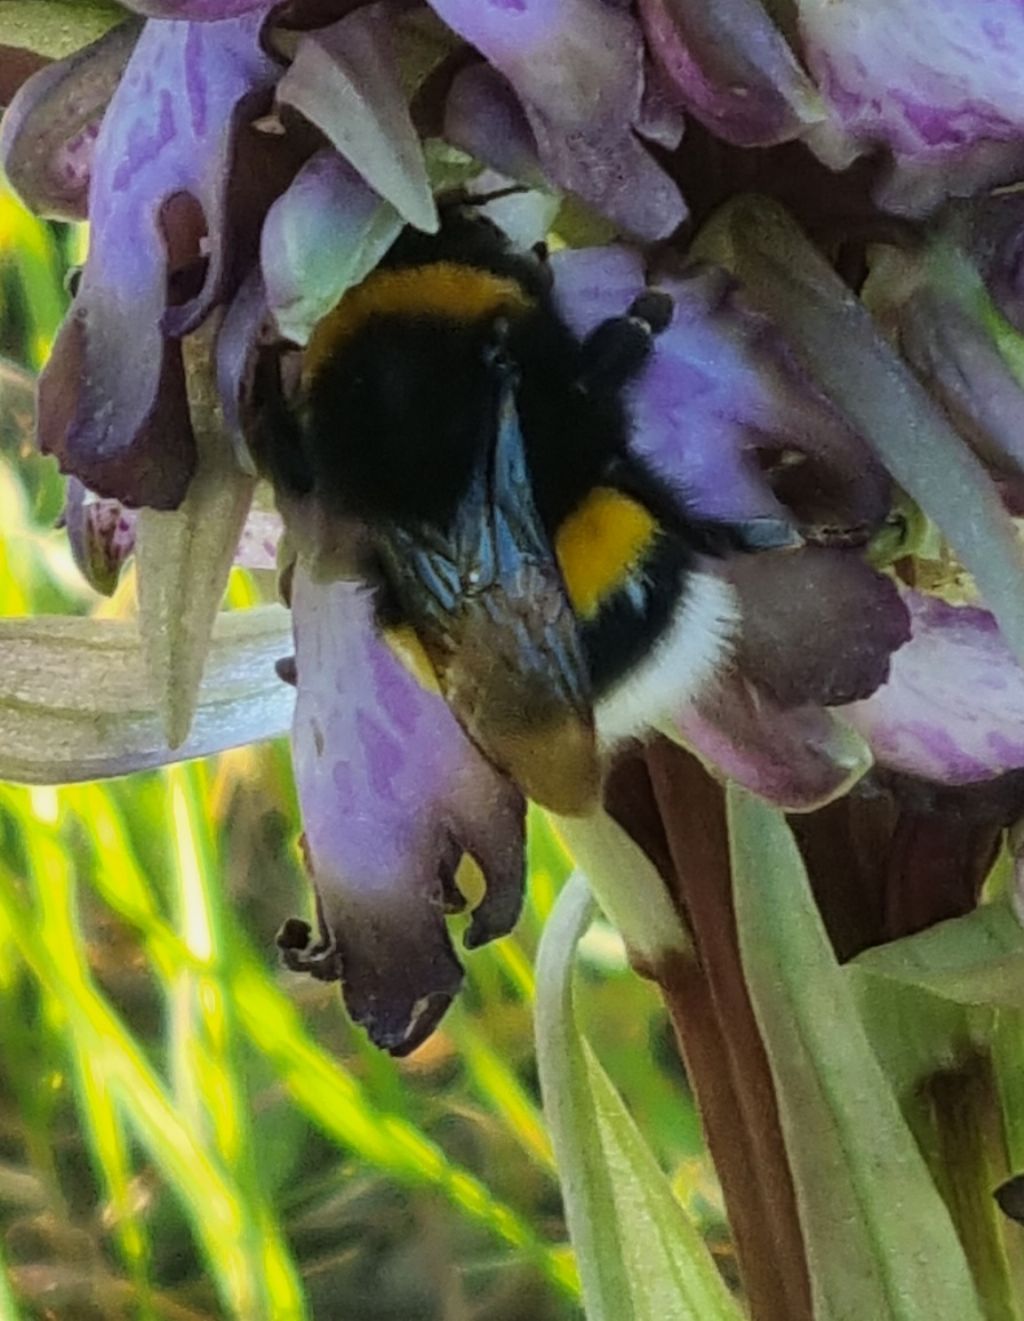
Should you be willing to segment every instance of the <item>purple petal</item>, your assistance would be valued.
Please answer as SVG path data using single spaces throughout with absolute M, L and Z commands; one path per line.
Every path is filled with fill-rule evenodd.
M 903 595 L 911 615 L 912 640 L 893 656 L 890 680 L 870 698 L 844 709 L 842 715 L 868 741 L 879 765 L 943 784 L 964 784 L 989 779 L 1024 766 L 1024 671 L 1015 663 L 990 613 L 973 607 L 953 606 L 937 598 L 908 591 Z
M 192 330 L 229 288 L 226 212 L 230 166 L 238 127 L 267 100 L 277 68 L 260 48 L 261 15 L 211 24 L 152 22 L 144 29 L 105 117 L 96 144 L 90 201 L 91 247 L 79 291 L 40 383 L 39 430 L 42 446 L 94 491 L 131 503 L 174 508 L 184 496 L 194 463 L 194 444 L 188 420 L 179 348 L 164 337 Z M 198 290 L 186 287 L 180 301 L 168 306 L 168 271 L 190 265 L 201 276 Z M 203 231 L 209 235 L 205 267 L 198 261 Z
M 599 125 L 629 125 L 638 118 L 641 97 L 643 45 L 639 27 L 624 8 L 598 0 L 430 0 L 431 6 L 449 26 L 484 55 L 490 64 L 507 78 L 523 101 L 540 112 L 553 127 L 587 131 Z
M 507 80 L 487 64 L 477 63 L 460 70 L 453 80 L 447 96 L 444 117 L 444 136 L 446 140 L 504 176 L 536 186 L 543 182 L 536 141 L 523 108 Z
M 386 3 L 364 7 L 326 28 L 301 35 L 294 60 L 278 87 L 278 100 L 295 107 L 322 132 L 380 196 L 392 204 L 405 220 L 423 230 L 436 231 L 438 219 L 419 139 L 411 120 L 388 30 L 395 17 Z
M 367 185 L 359 174 L 332 149 L 318 151 L 301 169 L 289 187 L 269 210 L 262 234 L 261 259 L 270 310 L 282 335 L 304 345 L 317 322 L 336 304 L 344 291 L 367 276 L 403 228 L 399 213 Z
M 736 659 L 742 671 L 784 708 L 816 703 L 830 707 L 871 695 L 888 678 L 891 657 L 911 636 L 908 612 L 894 583 L 865 564 L 854 551 L 813 547 L 733 558 L 724 570 L 738 593 L 742 624 Z
M 714 267 L 693 267 L 685 274 L 658 283 L 673 297 L 675 309 L 671 325 L 657 338 L 653 355 L 631 397 L 635 448 L 683 492 L 700 514 L 725 520 L 785 516 L 781 498 L 807 527 L 871 528 L 879 523 L 889 507 L 889 481 L 880 464 L 805 374 L 772 322 L 744 307 L 730 278 Z M 560 307 L 571 325 L 582 336 L 608 316 L 622 315 L 645 282 L 641 257 L 630 249 L 617 247 L 559 252 L 551 257 Z M 764 461 L 774 455 L 780 461 L 774 489 Z
M 886 201 L 899 209 L 927 210 L 945 195 L 973 192 L 986 183 L 1017 176 L 1012 172 L 1024 159 L 1024 87 L 1018 74 L 1024 57 L 1024 11 L 1017 0 L 987 0 L 983 3 L 965 3 L 961 0 L 860 0 L 854 5 L 805 0 L 798 6 L 806 60 L 832 110 L 847 132 L 867 147 L 879 143 L 890 147 L 898 170 Z
M 321 929 L 317 946 L 306 948 L 305 931 L 292 925 L 284 932 L 285 960 L 324 978 L 341 978 L 348 1010 L 377 1043 L 399 1055 L 415 1048 L 432 1031 L 459 987 L 462 975 L 444 923 L 444 911 L 458 899 L 453 874 L 464 849 L 478 861 L 487 879 L 487 896 L 474 913 L 466 944 L 476 945 L 510 931 L 520 908 L 523 877 L 523 803 L 518 791 L 472 748 L 441 698 L 422 689 L 373 631 L 371 598 L 360 588 L 348 583 L 315 584 L 301 565 L 296 570 L 292 600 L 299 688 L 292 747 L 304 821 L 306 852 L 317 895 Z
M 0 129 L 0 164 L 9 181 L 29 207 L 39 214 L 74 220 L 85 219 L 93 153 L 103 114 L 116 88 L 141 29 L 137 23 L 124 23 L 70 57 L 47 65 L 25 83 L 5 111 Z
M 798 137 L 825 116 L 819 97 L 785 40 L 758 0 L 661 0 L 640 0 L 639 9 L 648 44 L 680 103 L 719 137 L 741 146 L 769 146 Z
M 63 519 L 74 559 L 85 580 L 100 593 L 111 596 L 117 586 L 122 568 L 134 552 L 136 515 L 117 501 L 94 496 L 74 477 L 68 483 Z
M 783 711 L 768 695 L 737 671 L 721 678 L 718 685 L 676 715 L 672 723 L 681 739 L 711 768 L 765 798 L 792 811 L 810 811 L 847 792 L 871 764 L 867 747 L 827 710 L 811 705 Z

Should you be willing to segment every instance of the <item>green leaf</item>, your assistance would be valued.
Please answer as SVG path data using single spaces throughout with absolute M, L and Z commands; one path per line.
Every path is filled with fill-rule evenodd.
M 30 50 L 49 58 L 62 58 L 92 42 L 126 18 L 126 12 L 116 4 L 101 0 L 3 0 L 0 10 L 0 46 L 8 46 Z
M 190 407 L 199 454 L 198 466 L 182 506 L 171 512 L 141 509 L 137 525 L 136 553 L 140 634 L 166 738 L 171 748 L 178 748 L 187 739 L 199 697 L 200 686 L 213 629 L 255 489 L 255 479 L 238 469 L 224 426 L 211 365 L 213 347 L 210 335 L 200 332 L 183 343 L 189 386 Z
M 915 935 L 872 949 L 859 956 L 851 966 L 863 972 L 914 986 L 963 1005 L 1024 1009 L 1024 929 L 1008 904 L 999 902 L 986 905 L 963 917 L 946 921 Z
M 763 198 L 742 197 L 724 207 L 696 240 L 693 253 L 727 267 L 738 277 L 751 301 L 780 325 L 828 395 L 877 452 L 897 481 L 941 529 L 973 576 L 1015 656 L 1024 664 L 1024 553 L 1011 518 L 984 467 L 871 320 L 870 314 L 780 206 Z
M 748 985 L 772 1067 L 807 1245 L 817 1321 L 934 1321 L 937 1317 L 982 1321 L 982 1314 L 964 1253 L 950 1219 L 867 1038 L 851 990 L 835 958 L 816 907 L 797 846 L 781 814 L 733 785 L 727 793 L 738 930 Z
M 545 1111 L 556 1153 L 570 1233 L 577 1254 L 588 1321 L 740 1321 L 741 1312 L 727 1290 L 702 1239 L 687 1218 L 616 1090 L 577 1030 L 573 1008 L 572 971 L 576 946 L 592 918 L 593 904 L 584 878 L 578 872 L 566 885 L 547 924 L 539 949 L 536 1018 L 538 1061 Z
M 289 614 L 281 607 L 272 606 L 224 614 L 218 619 L 195 724 L 189 740 L 172 752 L 167 745 L 133 622 L 56 616 L 0 620 L 0 780 L 39 784 L 84 780 L 123 774 L 279 735 L 289 729 L 295 693 L 275 675 L 273 662 L 291 648 Z

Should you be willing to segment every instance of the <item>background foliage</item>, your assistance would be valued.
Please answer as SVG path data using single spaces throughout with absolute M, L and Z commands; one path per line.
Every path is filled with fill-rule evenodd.
M 515 933 L 468 960 L 466 992 L 427 1045 L 401 1064 L 372 1049 L 344 1018 L 336 990 L 279 971 L 272 937 L 284 917 L 307 910 L 308 892 L 296 846 L 297 815 L 287 747 L 283 743 L 99 785 L 33 790 L 0 787 L 0 1317 L 80 1319 L 320 1318 L 554 1321 L 580 1315 L 579 1288 L 539 1103 L 531 1024 L 532 964 L 539 932 L 569 869 L 563 851 L 540 819 L 531 822 L 529 906 Z M 31 452 L 30 387 L 65 307 L 67 271 L 82 257 L 83 233 L 34 220 L 7 191 L 0 195 L 0 615 L 132 610 L 131 574 L 108 602 L 81 583 L 56 523 L 63 494 L 54 466 Z M 652 990 L 628 971 L 619 937 L 598 923 L 581 943 L 580 1022 L 730 1278 L 731 1262 L 720 1202 L 662 1010 Z M 273 597 L 274 582 L 235 570 L 228 605 L 240 607 Z

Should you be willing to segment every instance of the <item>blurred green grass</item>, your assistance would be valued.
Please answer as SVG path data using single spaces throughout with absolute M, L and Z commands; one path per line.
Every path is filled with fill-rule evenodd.
M 568 859 L 542 818 L 531 821 L 529 901 L 516 933 L 467 959 L 467 988 L 437 1035 L 402 1063 L 376 1052 L 345 1020 L 336 990 L 278 970 L 272 936 L 284 917 L 310 908 L 295 841 L 298 818 L 287 747 L 279 743 L 99 785 L 37 790 L 0 785 L 0 1318 L 199 1321 L 203 1318 L 425 1321 L 559 1321 L 579 1315 L 578 1286 L 539 1102 L 531 1038 L 532 962 L 542 924 L 568 871 Z M 83 255 L 84 234 L 31 218 L 0 184 L 0 615 L 131 610 L 131 582 L 107 603 L 79 582 L 55 520 L 62 503 L 62 481 L 31 448 L 24 381 L 42 363 L 66 303 L 65 274 Z M 628 971 L 618 936 L 598 925 L 583 942 L 583 1021 L 592 1042 L 710 1241 L 728 1253 L 720 1203 L 663 1013 L 651 989 Z M 236 570 L 228 604 L 243 607 L 272 595 L 273 584 Z

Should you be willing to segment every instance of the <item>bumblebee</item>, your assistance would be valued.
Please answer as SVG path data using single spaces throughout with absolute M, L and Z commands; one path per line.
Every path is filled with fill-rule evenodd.
M 427 683 L 436 684 L 471 740 L 533 799 L 560 814 L 582 814 L 598 797 L 603 763 L 611 746 L 659 722 L 728 659 L 738 621 L 728 584 L 706 569 L 707 557 L 775 544 L 772 526 L 711 524 L 694 517 L 683 494 L 671 488 L 631 451 L 627 391 L 673 312 L 669 297 L 652 289 L 580 341 L 557 311 L 544 252 L 519 252 L 478 210 L 445 206 L 437 235 L 406 229 L 378 267 L 320 323 L 304 352 L 299 402 L 289 426 L 275 428 L 264 459 L 273 481 L 289 496 L 313 496 L 327 516 L 361 528 L 356 573 L 373 589 L 379 630 Z

